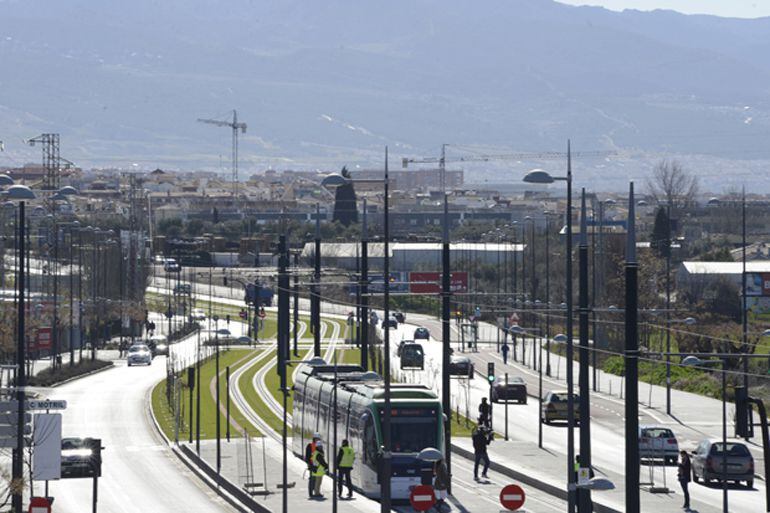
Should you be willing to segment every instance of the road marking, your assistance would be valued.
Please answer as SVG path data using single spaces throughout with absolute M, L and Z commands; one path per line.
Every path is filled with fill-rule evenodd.
M 518 501 L 522 499 L 522 496 L 518 494 L 506 494 L 508 495 L 503 495 L 503 500 L 508 501 Z

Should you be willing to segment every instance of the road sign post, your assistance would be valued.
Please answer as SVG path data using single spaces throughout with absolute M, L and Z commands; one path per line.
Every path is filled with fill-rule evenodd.
M 410 493 L 409 499 L 410 503 L 415 510 L 420 512 L 428 510 L 434 506 L 436 501 L 435 493 L 433 487 L 429 485 L 419 485 L 414 487 Z
M 515 511 L 521 508 L 524 504 L 526 496 L 524 490 L 519 486 L 511 483 L 503 488 L 500 493 L 500 504 L 508 510 Z

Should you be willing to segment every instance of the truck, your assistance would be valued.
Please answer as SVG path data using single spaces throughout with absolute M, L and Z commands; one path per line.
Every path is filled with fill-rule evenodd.
M 272 306 L 274 292 L 271 288 L 264 286 L 258 286 L 255 284 L 247 284 L 245 291 L 244 302 L 247 304 L 254 304 L 257 300 L 257 306 Z

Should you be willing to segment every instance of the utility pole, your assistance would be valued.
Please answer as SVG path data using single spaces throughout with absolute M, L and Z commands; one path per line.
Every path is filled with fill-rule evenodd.
M 26 360 L 25 319 L 25 240 L 25 201 L 20 201 L 18 215 L 18 281 L 17 292 L 18 296 L 17 307 L 17 343 L 16 398 L 18 405 L 16 447 L 13 451 L 12 462 L 12 478 L 14 482 L 21 483 L 24 473 L 24 463 L 25 443 L 24 439 L 25 413 Z M 23 490 L 21 486 L 13 490 L 12 505 L 14 513 L 22 513 Z
M 368 291 L 368 237 L 367 214 L 367 201 L 364 197 L 363 202 L 362 235 L 361 236 L 361 263 L 359 289 L 361 300 L 361 323 L 360 327 L 361 337 L 361 366 L 365 371 L 369 369 L 368 360 L 368 354 L 369 346 L 368 342 L 369 320 L 369 313 L 368 306 L 369 302 Z
M 384 412 L 382 425 L 383 435 L 383 445 L 381 484 L 381 513 L 390 513 L 391 507 L 391 426 L 390 347 L 390 329 L 388 322 L 390 315 L 389 295 L 390 291 L 389 260 L 389 198 L 388 148 L 386 145 L 385 150 L 384 185 L 384 260 L 383 278 L 384 290 L 384 316 L 385 322 L 383 350 L 384 386 Z
M 294 357 L 299 357 L 298 346 L 299 298 L 299 260 L 300 252 L 296 251 L 294 254 L 294 264 L 293 295 L 293 353 Z
M 590 402 L 589 375 L 589 311 L 588 288 L 588 251 L 586 221 L 586 195 L 584 187 L 581 196 L 581 213 L 579 251 L 579 342 L 580 346 L 579 375 L 580 405 L 580 465 L 587 468 L 591 468 Z M 583 489 L 578 492 L 578 509 L 580 513 L 589 513 L 591 509 L 591 490 Z M 572 366 L 572 361 L 567 363 Z
M 43 168 L 45 171 L 45 176 L 43 186 L 44 189 L 50 191 L 58 190 L 60 181 L 60 135 L 57 133 L 44 133 L 36 137 L 32 138 L 27 141 L 30 146 L 34 146 L 36 142 L 42 145 Z
M 288 397 L 287 378 L 287 364 L 289 353 L 289 278 L 287 271 L 289 256 L 288 248 L 285 235 L 280 235 L 279 242 L 278 309 L 278 370 L 283 401 L 282 450 L 282 479 L 282 511 L 286 513 L 288 509 L 288 474 L 287 467 L 288 463 L 287 444 L 287 401 Z
M 317 202 L 316 207 L 316 218 L 314 248 L 314 268 L 313 283 L 311 291 L 311 325 L 313 329 L 314 341 L 314 357 L 321 357 L 320 318 L 320 295 L 319 291 L 321 270 L 321 244 L 320 221 L 320 206 Z
M 445 191 L 444 200 L 442 251 L 442 340 L 443 345 L 442 358 L 442 404 L 445 422 L 445 443 L 444 454 L 448 473 L 451 477 L 451 427 L 450 376 L 451 327 L 450 308 L 451 282 L 448 202 L 448 196 Z M 451 479 L 448 492 L 451 493 Z
M 638 358 L 639 354 L 638 325 L 638 264 L 636 256 L 634 185 L 631 181 L 629 191 L 627 241 L 625 271 L 625 368 L 626 372 L 625 379 L 626 392 L 625 403 L 625 443 L 626 447 L 625 462 L 625 485 L 626 513 L 640 513 L 639 480 L 640 476 L 638 434 L 639 425 L 638 414 Z
M 747 233 L 746 228 L 746 194 L 744 185 L 742 192 L 742 348 L 745 354 L 749 354 L 748 341 L 748 321 L 747 298 L 747 283 L 746 260 Z M 743 357 L 743 387 L 748 393 L 749 387 L 749 382 L 748 375 L 749 371 L 748 358 Z

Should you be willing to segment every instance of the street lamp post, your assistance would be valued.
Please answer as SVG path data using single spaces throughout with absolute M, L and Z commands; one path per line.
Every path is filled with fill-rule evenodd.
M 8 188 L 6 194 L 9 199 L 19 200 L 18 244 L 17 287 L 18 291 L 17 310 L 17 349 L 16 398 L 18 405 L 17 427 L 16 434 L 16 446 L 13 451 L 12 464 L 12 478 L 15 483 L 21 483 L 24 475 L 24 459 L 25 445 L 24 432 L 25 422 L 26 352 L 25 319 L 26 313 L 25 308 L 25 250 L 25 201 L 34 199 L 35 195 L 28 187 L 21 185 L 13 185 Z M 22 513 L 23 486 L 17 486 L 12 489 L 12 506 L 14 513 Z
M 368 237 L 367 214 L 367 202 L 365 197 L 362 202 L 363 213 L 361 235 L 361 260 L 359 289 L 361 300 L 360 304 L 361 308 L 361 321 L 360 325 L 361 343 L 361 366 L 365 371 L 368 370 L 368 362 L 369 340 L 368 336 L 369 328 L 369 317 L 368 306 L 369 302 L 368 291 Z
M 566 219 L 567 223 L 566 244 L 566 297 L 567 315 L 566 322 L 567 336 L 566 347 L 568 400 L 567 409 L 568 424 L 567 431 L 567 473 L 568 495 L 568 513 L 574 513 L 575 507 L 575 493 L 574 486 L 575 478 L 573 470 L 574 454 L 574 403 L 573 390 L 574 386 L 573 369 L 573 322 L 572 315 L 573 311 L 572 256 L 572 187 L 571 146 L 568 140 L 567 155 L 567 175 L 563 177 L 555 177 L 540 169 L 531 170 L 524 178 L 525 183 L 550 184 L 557 180 L 566 182 L 567 188 L 567 200 Z

